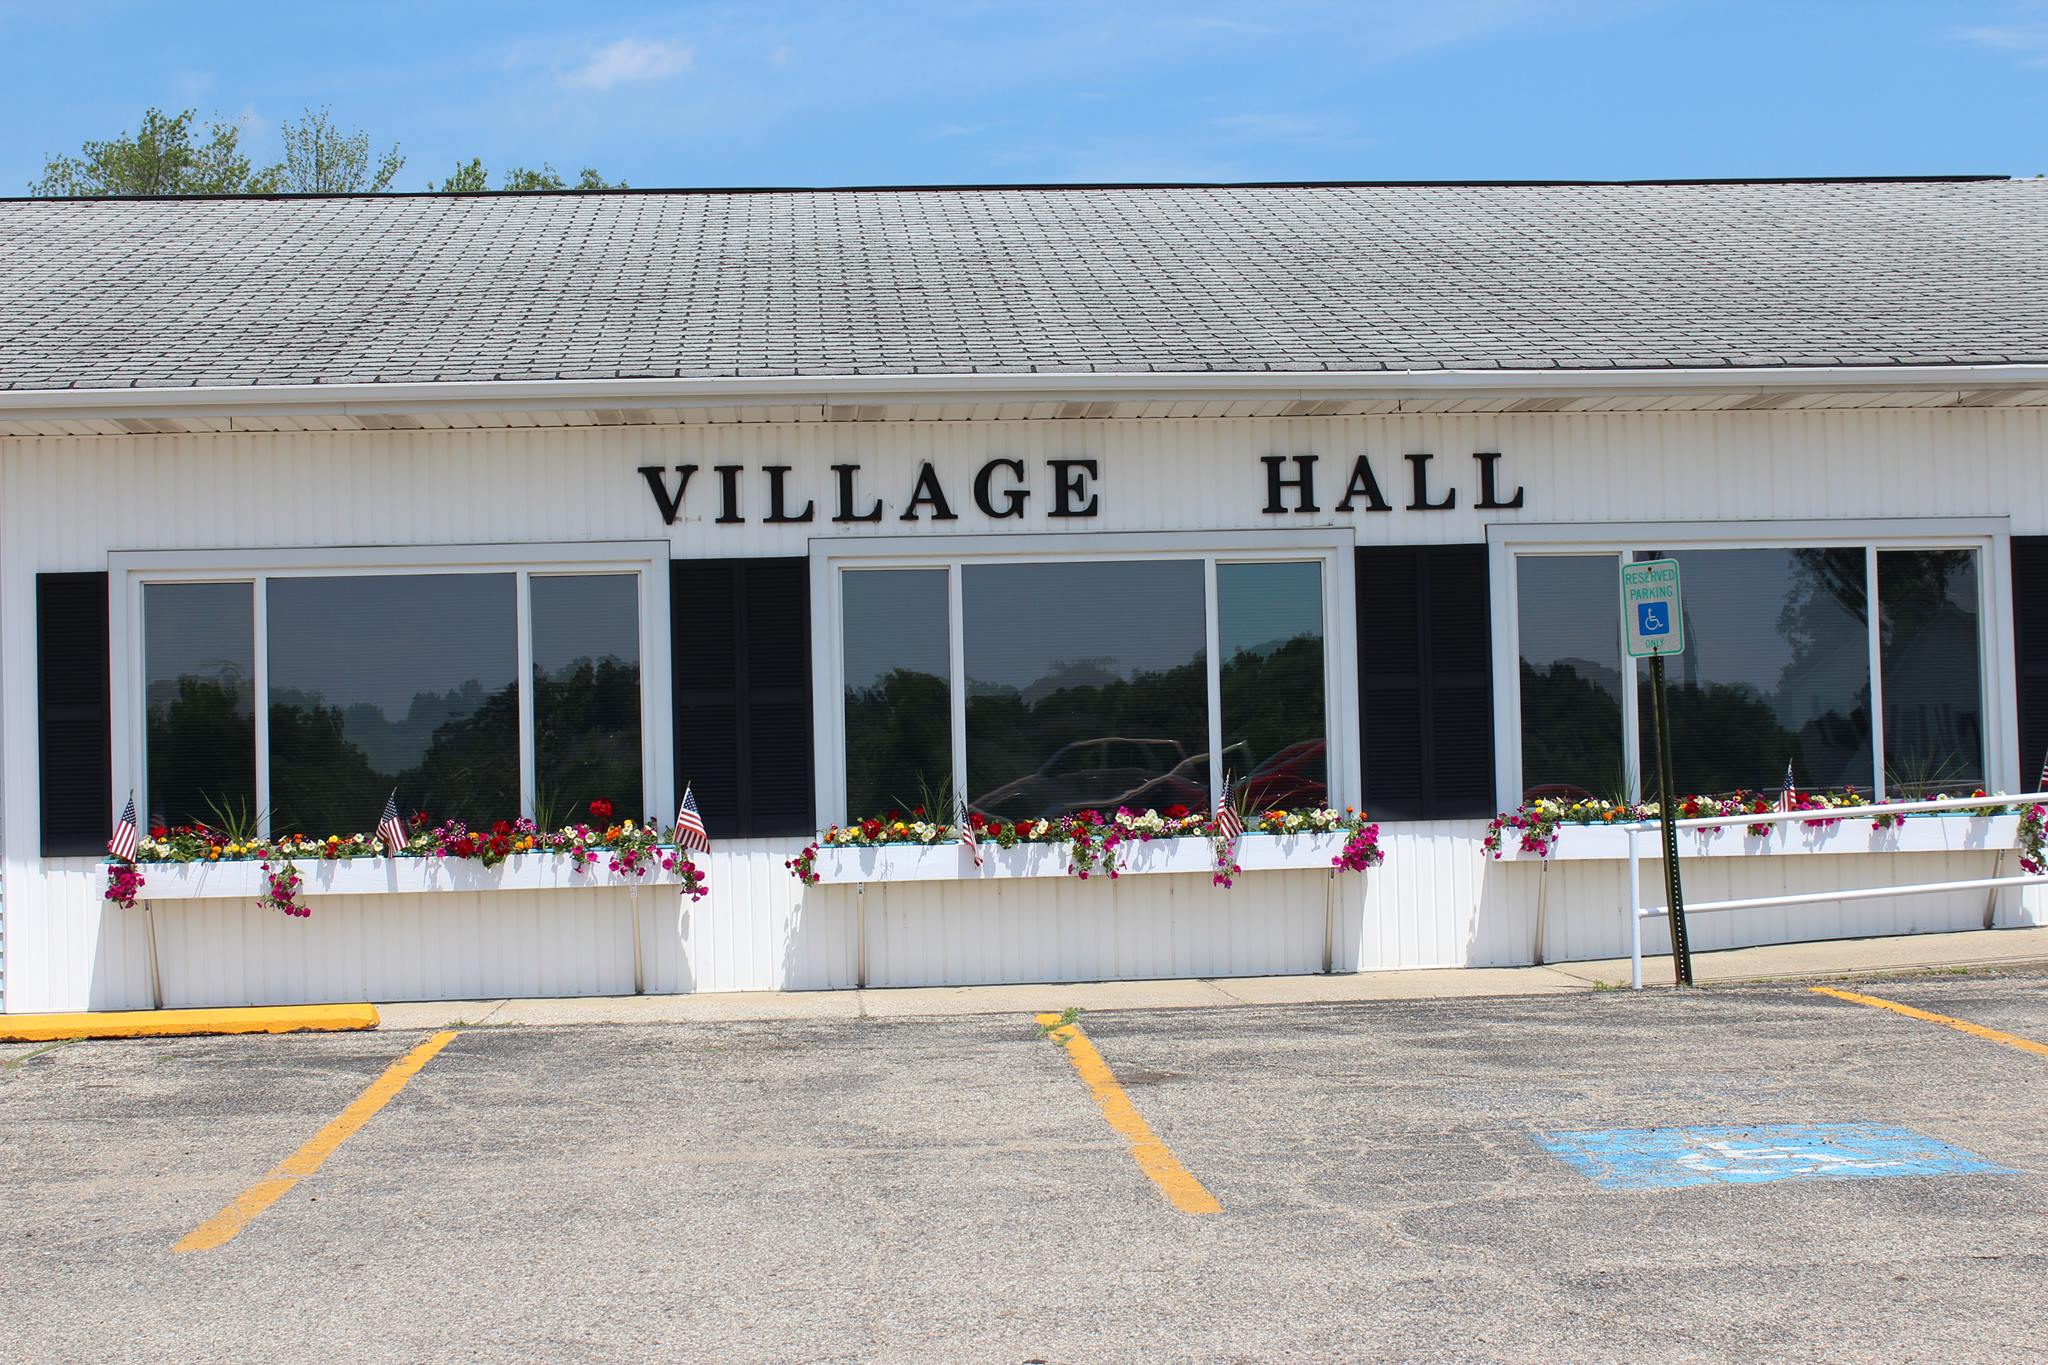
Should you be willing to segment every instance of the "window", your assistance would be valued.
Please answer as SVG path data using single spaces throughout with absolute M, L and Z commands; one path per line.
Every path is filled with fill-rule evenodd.
M 1254 809 L 1311 807 L 1328 804 L 1328 746 L 1325 735 L 1326 675 L 1322 573 L 1318 563 L 1219 563 L 1216 569 L 1224 768 L 1242 781 L 1246 802 Z
M 629 574 L 534 575 L 530 580 L 536 771 L 534 808 L 544 827 L 555 827 L 586 811 L 591 800 L 608 800 L 617 815 L 656 815 L 644 807 L 641 665 L 637 578 Z
M 1686 621 L 1686 651 L 1666 662 L 1674 785 L 1688 792 L 1776 791 L 1789 765 L 1800 788 L 1852 787 L 1898 798 L 1969 791 L 1987 782 L 1990 753 L 1984 680 L 1997 642 L 1982 629 L 1987 591 L 1982 569 L 1994 538 L 1971 527 L 1917 541 L 1886 540 L 1878 533 L 1831 544 L 1847 528 L 1819 524 L 1777 543 L 1706 542 L 1701 527 L 1645 527 L 1637 545 L 1588 546 L 1572 528 L 1555 528 L 1550 541 L 1495 546 L 1513 559 L 1517 684 L 1512 721 L 1518 726 L 1521 799 L 1551 796 L 1623 799 L 1654 781 L 1655 761 L 1647 660 L 1634 662 L 1635 686 L 1622 688 L 1617 575 L 1622 558 L 1668 555 L 1679 563 Z
M 255 674 L 252 589 L 249 583 L 154 583 L 146 586 L 145 692 L 148 780 L 144 790 L 144 815 L 155 823 L 169 825 L 246 821 L 256 809 L 254 682 Z
M 651 755 L 668 730 L 648 709 L 644 633 L 648 613 L 666 605 L 666 545 L 655 547 L 508 547 L 497 557 L 449 549 L 407 551 L 429 562 L 400 568 L 375 551 L 114 555 L 124 590 L 115 594 L 117 616 L 138 616 L 133 662 L 117 647 L 116 680 L 133 670 L 140 715 L 116 707 L 116 753 L 128 756 L 153 824 L 226 823 L 251 818 L 268 832 L 367 832 L 392 792 L 404 810 L 481 824 L 526 813 L 556 824 L 586 818 L 592 800 L 609 801 L 618 817 L 646 818 L 669 798 L 650 790 Z M 666 666 L 653 684 L 666 690 Z
M 842 728 L 822 750 L 818 776 L 829 820 L 846 820 L 919 807 L 949 818 L 958 795 L 971 809 L 1002 821 L 1052 816 L 1087 809 L 1209 807 L 1227 775 L 1248 807 L 1319 805 L 1330 800 L 1338 671 L 1326 647 L 1341 548 L 1240 532 L 1246 548 L 1103 551 L 1104 537 L 977 538 L 970 553 L 950 555 L 928 542 L 876 542 L 820 548 L 822 657 L 838 660 L 837 704 L 818 712 Z
M 842 584 L 846 758 L 849 809 L 869 814 L 895 808 L 908 812 L 923 803 L 945 804 L 951 783 L 951 677 L 948 604 L 949 574 L 945 569 L 850 571 Z
M 1525 555 L 1517 563 L 1521 759 L 1526 799 L 1540 797 L 1624 799 L 1631 787 L 1623 742 L 1623 679 L 1618 615 L 1588 607 L 1618 593 L 1618 556 L 1610 555 Z
M 962 569 L 968 798 L 972 808 L 1001 819 L 1035 818 L 1089 809 L 1202 807 L 1210 803 L 1206 605 L 1202 560 L 969 564 Z

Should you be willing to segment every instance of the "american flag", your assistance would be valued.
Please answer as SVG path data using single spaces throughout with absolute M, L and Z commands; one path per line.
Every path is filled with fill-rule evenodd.
M 137 815 L 134 796 L 132 790 L 107 847 L 112 856 L 124 861 L 133 862 L 137 851 L 138 841 Z
M 409 835 L 395 805 L 395 788 L 388 798 L 377 827 L 377 835 L 384 843 L 387 856 L 394 856 L 405 849 L 409 841 Z
M 1790 812 L 1793 808 L 1795 781 L 1792 761 L 1788 760 L 1783 786 L 1779 795 L 1775 809 L 1780 812 Z
M 2044 752 L 2044 759 L 2040 776 L 2036 785 L 2036 791 L 2048 791 L 2048 752 Z
M 691 787 L 687 784 L 678 813 L 675 843 L 678 848 L 695 850 L 708 855 L 711 851 L 711 844 Z
M 1243 834 L 1242 821 L 1232 801 L 1233 780 L 1226 776 L 1226 781 L 1216 803 L 1215 822 L 1217 836 L 1226 839 L 1235 839 Z
M 970 814 L 962 803 L 958 808 L 958 824 L 961 841 L 969 852 L 976 867 L 982 866 L 983 858 L 979 845 L 977 832 Z

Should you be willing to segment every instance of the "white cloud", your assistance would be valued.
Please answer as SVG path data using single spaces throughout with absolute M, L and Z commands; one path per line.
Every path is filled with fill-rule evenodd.
M 2048 67 L 2048 21 L 1962 28 L 1954 35 L 1963 41 L 2020 57 L 2028 67 Z
M 569 87 L 606 90 L 621 84 L 662 80 L 692 68 L 694 51 L 689 46 L 642 38 L 624 38 L 595 53 L 587 63 L 564 76 L 561 82 Z
M 777 47 L 770 53 L 769 58 L 772 65 L 779 67 L 786 65 L 791 55 L 791 50 L 787 45 Z

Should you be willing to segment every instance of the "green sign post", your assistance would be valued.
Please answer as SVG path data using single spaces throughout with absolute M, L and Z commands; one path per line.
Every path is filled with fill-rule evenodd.
M 1682 895 L 1672 794 L 1672 765 L 1664 658 L 1684 651 L 1685 639 L 1679 567 L 1674 558 L 1622 563 L 1620 589 L 1623 637 L 1629 657 L 1650 659 L 1652 704 L 1658 764 L 1658 798 L 1676 984 L 1687 987 L 1694 984 Z

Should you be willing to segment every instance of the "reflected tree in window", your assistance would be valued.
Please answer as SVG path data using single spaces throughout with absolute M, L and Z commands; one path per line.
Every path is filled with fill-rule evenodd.
M 1216 568 L 1224 767 L 1240 785 L 1246 806 L 1252 809 L 1322 806 L 1328 800 L 1323 615 L 1320 563 L 1221 563 Z
M 1972 791 L 1983 784 L 1982 684 L 1977 554 L 1969 550 L 1903 550 L 1879 552 L 1880 649 L 1887 795 L 1903 797 Z
M 1627 800 L 1631 788 L 1623 746 L 1621 646 L 1619 632 L 1619 559 L 1618 555 L 1522 556 L 1517 563 L 1520 697 L 1524 799 L 1546 798 Z
M 546 828 L 593 819 L 589 804 L 599 799 L 610 803 L 616 819 L 651 817 L 643 802 L 641 673 L 639 657 L 638 578 L 632 574 L 534 576 L 529 581 L 534 696 L 536 816 Z
M 949 608 L 949 572 L 944 569 L 847 571 L 841 578 L 847 797 L 849 820 L 925 808 L 934 820 L 953 818 Z
M 394 786 L 401 806 L 480 824 L 511 817 L 519 811 L 519 752 L 514 581 L 510 574 L 444 574 L 272 579 L 267 588 L 270 673 L 270 763 L 274 829 L 307 833 L 368 831 Z
M 153 825 L 237 823 L 254 817 L 255 795 L 253 591 L 249 583 L 151 583 L 144 587 L 146 723 L 146 782 L 144 818 Z

